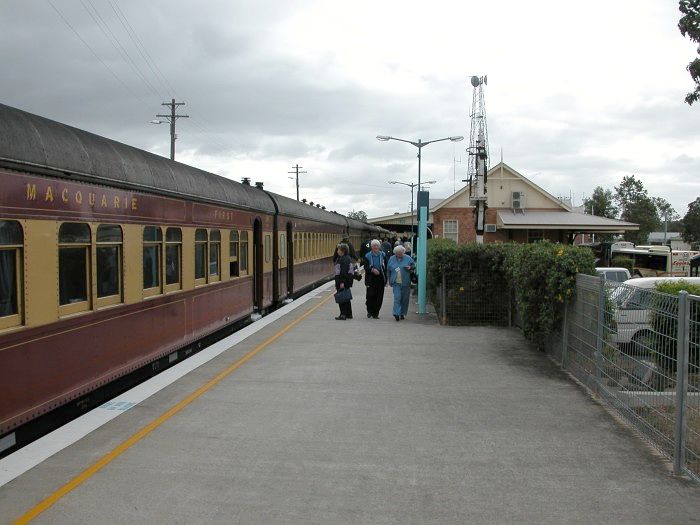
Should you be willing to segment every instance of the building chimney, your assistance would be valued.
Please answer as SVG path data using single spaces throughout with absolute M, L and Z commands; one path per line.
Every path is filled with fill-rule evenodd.
M 251 179 L 248 177 L 244 177 L 241 179 L 241 183 L 244 185 L 250 186 Z

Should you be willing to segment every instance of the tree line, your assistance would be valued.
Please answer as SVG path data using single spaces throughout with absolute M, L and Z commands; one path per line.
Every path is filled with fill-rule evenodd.
M 633 175 L 623 177 L 619 185 L 612 190 L 599 186 L 595 188 L 592 195 L 584 200 L 585 213 L 593 215 L 635 223 L 639 224 L 639 230 L 625 233 L 625 239 L 636 244 L 646 244 L 649 233 L 661 230 L 665 222 L 669 231 L 680 231 L 685 241 L 695 245 L 700 244 L 700 197 L 689 203 L 685 214 L 682 218 L 669 202 L 664 198 L 650 196 L 642 182 Z

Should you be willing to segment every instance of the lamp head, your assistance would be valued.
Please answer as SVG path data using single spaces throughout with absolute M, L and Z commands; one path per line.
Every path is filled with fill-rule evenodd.
M 452 136 L 454 137 L 449 137 L 449 140 L 453 142 L 458 142 L 464 140 L 464 137 L 462 136 Z
M 161 124 L 164 122 L 160 120 L 155 120 L 155 119 L 150 121 L 151 124 Z
M 377 140 L 382 141 L 386 141 L 390 140 L 391 137 L 382 135 L 377 135 L 376 138 Z

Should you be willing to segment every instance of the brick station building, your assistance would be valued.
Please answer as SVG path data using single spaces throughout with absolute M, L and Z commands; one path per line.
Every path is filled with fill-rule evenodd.
M 507 165 L 501 162 L 489 170 L 486 185 L 487 192 L 486 229 L 483 241 L 487 243 L 515 241 L 524 243 L 548 240 L 553 242 L 570 243 L 586 234 L 600 234 L 604 233 L 619 234 L 638 229 L 637 224 L 580 213 Z M 458 244 L 476 241 L 475 208 L 469 203 L 469 185 L 464 187 L 445 199 L 430 199 L 429 236 L 454 239 Z M 403 234 L 410 235 L 411 213 L 396 214 L 369 219 L 369 222 Z M 417 232 L 417 221 L 414 217 L 415 230 Z

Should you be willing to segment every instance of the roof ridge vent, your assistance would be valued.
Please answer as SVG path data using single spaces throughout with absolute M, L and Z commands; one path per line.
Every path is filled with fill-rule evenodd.
M 255 184 L 256 188 L 263 189 L 264 187 L 264 183 L 259 181 L 257 182 L 255 182 Z
M 244 177 L 241 179 L 241 183 L 244 185 L 250 186 L 251 180 L 249 177 Z

